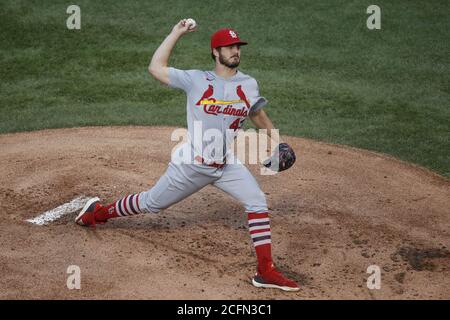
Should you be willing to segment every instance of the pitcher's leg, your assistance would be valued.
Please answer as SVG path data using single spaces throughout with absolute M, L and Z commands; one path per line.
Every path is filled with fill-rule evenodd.
M 147 191 L 136 194 L 129 195 L 105 206 L 100 205 L 98 198 L 93 199 L 87 203 L 75 221 L 82 225 L 95 225 L 95 223 L 103 223 L 112 218 L 136 215 L 143 213 L 156 213 L 180 201 L 199 190 L 217 178 L 202 173 L 197 166 L 186 164 L 174 164 L 171 162 L 164 174 L 152 188 Z
M 212 184 L 224 191 L 240 202 L 244 207 L 247 213 L 255 212 L 258 213 L 264 213 L 268 211 L 265 195 L 260 188 L 258 183 L 248 169 L 243 164 L 229 164 L 224 167 L 222 176 Z
M 246 167 L 241 164 L 232 164 L 225 167 L 222 177 L 213 183 L 215 186 L 226 192 L 242 203 L 248 216 L 248 223 L 250 235 L 254 245 L 258 263 L 257 268 L 257 273 L 252 282 L 256 287 L 277 288 L 287 291 L 295 291 L 299 290 L 298 285 L 293 281 L 286 278 L 280 273 L 276 269 L 273 265 L 270 220 L 265 196 L 256 180 Z
M 272 264 L 271 241 L 270 220 L 265 196 L 256 180 L 246 167 L 240 164 L 230 164 L 225 167 L 222 177 L 213 183 L 213 185 L 224 191 L 242 203 L 248 216 L 249 230 L 255 249 L 258 261 L 258 271 L 270 268 Z
M 216 178 L 209 175 L 207 171 L 201 172 L 198 166 L 187 164 L 174 164 L 171 162 L 165 174 L 160 179 L 155 186 L 145 192 L 140 193 L 139 199 L 141 204 L 141 210 L 145 212 L 156 213 L 182 200 L 201 189 L 212 182 Z M 203 169 L 208 171 L 208 168 Z

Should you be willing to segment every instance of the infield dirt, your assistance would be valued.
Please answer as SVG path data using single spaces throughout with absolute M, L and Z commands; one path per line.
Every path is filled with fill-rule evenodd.
M 298 293 L 286 293 L 271 289 L 256 289 L 249 280 L 255 271 L 255 257 L 247 226 L 247 218 L 240 204 L 218 189 L 209 186 L 157 215 L 143 215 L 112 220 L 94 230 L 76 225 L 73 221 L 76 212 L 44 226 L 36 226 L 25 221 L 80 196 L 99 196 L 103 202 L 110 202 L 123 196 L 149 189 L 165 171 L 175 142 L 170 142 L 171 127 L 85 127 L 0 135 L 0 299 L 298 299 L 450 299 L 450 180 L 424 169 L 381 154 L 294 137 L 282 137 L 297 152 L 297 163 L 289 170 L 273 176 L 261 176 L 257 165 L 249 166 L 266 195 L 271 212 L 272 237 L 275 263 L 285 273 L 302 285 Z M 66 286 L 69 265 L 78 265 L 81 270 L 81 290 L 69 290 Z M 369 265 L 378 265 L 381 269 L 381 289 L 369 290 L 366 285 Z

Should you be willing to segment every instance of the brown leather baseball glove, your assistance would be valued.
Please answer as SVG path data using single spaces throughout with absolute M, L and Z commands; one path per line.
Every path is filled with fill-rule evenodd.
M 296 160 L 296 156 L 294 150 L 286 143 L 282 143 L 278 145 L 271 157 L 263 162 L 264 166 L 274 171 L 280 172 L 289 169 L 294 164 Z

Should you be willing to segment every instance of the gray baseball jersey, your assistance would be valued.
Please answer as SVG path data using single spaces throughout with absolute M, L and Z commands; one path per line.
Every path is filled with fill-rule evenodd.
M 258 86 L 255 79 L 239 71 L 233 77 L 226 79 L 219 76 L 213 71 L 187 70 L 181 70 L 170 67 L 169 72 L 169 86 L 180 89 L 186 92 L 187 100 L 186 106 L 187 110 L 187 124 L 191 147 L 195 156 L 200 155 L 208 162 L 221 163 L 227 155 L 231 143 L 244 123 L 250 111 L 255 111 L 267 105 L 267 100 L 260 96 Z M 220 135 L 223 141 L 209 141 L 202 135 L 195 135 L 195 125 L 201 125 L 203 133 L 210 133 L 215 136 Z

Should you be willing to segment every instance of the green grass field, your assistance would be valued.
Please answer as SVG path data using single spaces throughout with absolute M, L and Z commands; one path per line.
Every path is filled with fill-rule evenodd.
M 0 133 L 53 128 L 95 125 L 166 125 L 185 126 L 185 104 L 183 93 L 162 86 L 148 75 L 147 68 L 151 55 L 176 22 L 185 17 L 194 17 L 199 25 L 199 32 L 187 35 L 176 47 L 170 64 L 176 67 L 188 69 L 213 69 L 209 51 L 209 36 L 220 27 L 231 26 L 251 44 L 243 48 L 241 70 L 255 77 L 259 83 L 261 93 L 271 101 L 266 110 L 282 133 L 359 147 L 389 154 L 427 167 L 450 178 L 450 34 L 450 1 L 420 0 L 376 1 L 382 10 L 382 29 L 371 31 L 366 28 L 366 9 L 372 1 L 220 1 L 91 1 L 81 0 L 74 2 L 47 0 L 33 1 L 1 0 L 0 5 Z M 81 7 L 81 30 L 67 30 L 66 25 L 66 8 L 73 2 Z

